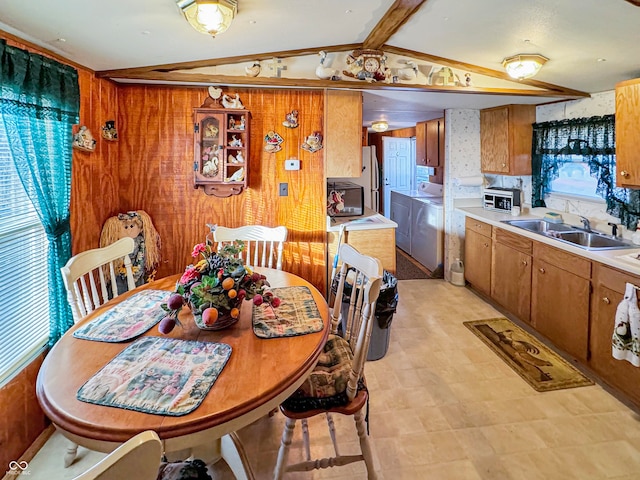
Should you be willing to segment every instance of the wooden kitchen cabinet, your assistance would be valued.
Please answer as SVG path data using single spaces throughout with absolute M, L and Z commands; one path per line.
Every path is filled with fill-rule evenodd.
M 437 167 L 441 166 L 441 154 L 444 150 L 444 119 L 440 118 L 416 124 L 416 164 L 420 166 Z
M 505 175 L 531 175 L 532 125 L 535 121 L 535 105 L 508 105 L 487 109 L 480 110 L 481 158 L 481 169 L 483 173 L 491 173 Z
M 362 171 L 362 93 L 358 91 L 344 90 L 325 90 L 325 99 L 324 145 L 325 177 L 361 177 Z
M 640 278 L 604 265 L 594 262 L 593 277 L 592 282 L 593 288 L 589 342 L 589 357 L 588 364 L 606 382 L 630 397 L 636 404 L 640 406 L 640 369 L 623 360 L 617 360 L 612 357 L 612 337 L 617 306 L 623 298 L 627 281 L 640 287 Z
M 589 325 L 589 314 L 591 262 L 584 258 L 535 241 L 533 251 L 533 262 L 531 300 L 531 325 L 557 346 L 582 361 L 587 361 Z
M 493 228 L 493 246 L 491 284 L 491 297 L 502 306 L 521 320 L 528 322 L 530 321 L 532 275 L 532 241 L 526 237 L 512 233 L 502 229 Z
M 194 188 L 202 187 L 206 194 L 224 197 L 241 193 L 247 185 L 249 159 L 250 125 L 250 111 L 242 109 L 224 109 L 196 108 L 193 113 L 194 117 Z
M 640 187 L 640 141 L 638 135 L 638 126 L 640 122 L 640 79 L 635 79 L 622 82 L 617 84 L 615 90 L 616 103 L 615 116 L 616 150 L 616 184 L 620 187 Z
M 465 280 L 469 282 L 475 289 L 490 297 L 491 291 L 492 244 L 492 226 L 486 223 L 466 217 L 465 224 L 465 243 L 464 250 Z

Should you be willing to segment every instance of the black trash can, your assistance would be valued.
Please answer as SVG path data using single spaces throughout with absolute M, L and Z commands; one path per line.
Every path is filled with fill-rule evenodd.
M 383 276 L 383 281 L 376 305 L 375 314 L 369 348 L 367 355 L 367 361 L 382 359 L 387 352 L 390 340 L 390 328 L 397 305 L 398 301 L 397 278 L 389 272 L 384 269 Z M 349 297 L 351 293 L 351 286 L 347 281 L 345 284 L 345 292 L 343 292 L 343 302 L 342 307 L 345 314 L 349 306 Z M 337 292 L 338 274 L 334 280 L 331 290 L 334 296 Z M 344 329 L 345 325 L 340 325 Z
M 383 274 L 383 284 L 376 304 L 375 315 L 376 320 L 373 325 L 370 343 L 367 358 L 368 361 L 377 360 L 383 358 L 386 354 L 388 350 L 390 339 L 390 328 L 397 305 L 398 301 L 397 278 L 385 270 Z

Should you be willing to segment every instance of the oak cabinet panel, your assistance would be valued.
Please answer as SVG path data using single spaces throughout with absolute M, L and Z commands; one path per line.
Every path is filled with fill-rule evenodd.
M 480 114 L 481 144 L 481 172 L 507 175 L 531 175 L 531 167 L 532 125 L 535 121 L 535 105 L 508 105 L 500 107 L 481 110 Z
M 362 93 L 357 91 L 339 90 L 326 90 L 325 95 L 325 118 L 324 143 L 325 177 L 360 177 L 362 173 Z
M 530 321 L 532 261 L 531 252 L 531 241 L 521 236 L 515 235 L 500 229 L 494 229 L 495 236 L 493 247 L 491 282 L 491 297 L 497 302 L 520 319 L 526 322 Z
M 640 122 L 640 79 L 634 79 L 617 84 L 615 89 L 616 99 L 615 124 L 616 142 L 616 184 L 620 187 L 635 187 L 640 186 L 640 143 L 638 134 Z
M 444 159 L 444 119 L 440 118 L 416 124 L 416 164 L 420 166 L 436 167 L 440 167 Z
M 491 292 L 492 240 L 491 235 L 492 227 L 488 224 L 471 219 L 467 217 L 466 222 L 464 255 L 465 269 L 465 279 L 475 288 L 479 291 L 489 296 Z
M 538 257 L 534 252 L 531 298 L 531 322 L 535 329 L 552 341 L 555 345 L 584 362 L 587 358 L 589 321 L 590 282 L 589 278 L 584 278 L 563 269 Z
M 640 286 L 640 277 L 631 275 L 600 264 L 594 263 L 592 306 L 590 324 L 588 365 L 608 383 L 630 397 L 636 405 L 640 405 L 640 369 L 625 361 L 617 360 L 612 357 L 612 335 L 614 327 L 614 320 L 617 307 L 624 296 L 626 281 Z

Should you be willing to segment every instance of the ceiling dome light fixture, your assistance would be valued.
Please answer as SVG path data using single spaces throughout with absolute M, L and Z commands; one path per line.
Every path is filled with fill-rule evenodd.
M 385 121 L 377 121 L 372 123 L 371 128 L 375 131 L 379 133 L 386 131 L 388 128 L 388 123 Z
M 521 80 L 532 77 L 538 73 L 541 68 L 549 59 L 539 54 L 519 54 L 504 59 L 502 64 L 511 78 Z
M 196 30 L 201 33 L 210 35 L 214 37 L 219 34 L 225 32 L 229 27 L 237 12 L 237 0 L 178 0 L 176 3 L 191 26 Z

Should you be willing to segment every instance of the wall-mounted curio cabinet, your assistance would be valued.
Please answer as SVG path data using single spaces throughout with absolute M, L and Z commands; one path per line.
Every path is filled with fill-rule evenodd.
M 224 197 L 239 194 L 246 188 L 247 184 L 249 157 L 250 124 L 250 111 L 242 109 L 225 109 L 195 108 L 194 113 L 194 188 L 202 187 L 206 194 Z

